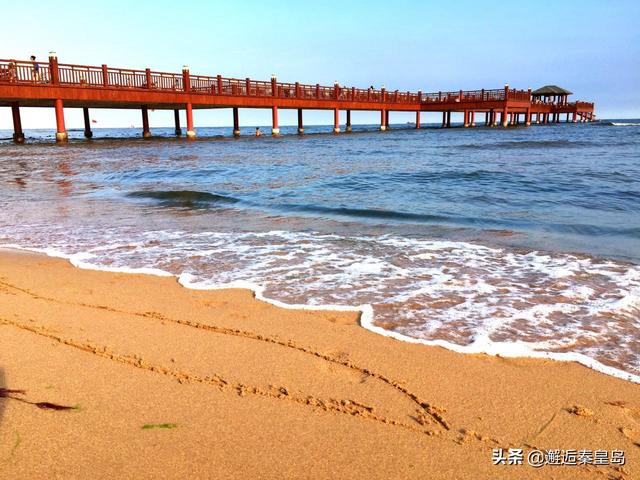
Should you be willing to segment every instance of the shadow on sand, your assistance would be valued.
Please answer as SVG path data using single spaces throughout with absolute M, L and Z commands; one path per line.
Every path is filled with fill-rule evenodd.
M 10 399 L 4 398 L 1 394 L 0 397 L 0 426 L 2 425 L 4 409 L 6 404 L 9 400 Z M 4 392 L 6 388 L 4 371 L 1 367 L 0 370 L 0 392 Z

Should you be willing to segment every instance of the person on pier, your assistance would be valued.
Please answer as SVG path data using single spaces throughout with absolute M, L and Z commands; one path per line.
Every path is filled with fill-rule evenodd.
M 29 59 L 33 62 L 32 71 L 32 79 L 35 83 L 39 83 L 40 81 L 40 67 L 38 62 L 36 62 L 36 56 L 32 55 Z

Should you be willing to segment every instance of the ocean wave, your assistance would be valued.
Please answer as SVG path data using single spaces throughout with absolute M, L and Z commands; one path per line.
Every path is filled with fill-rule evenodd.
M 528 149 L 551 148 L 579 148 L 597 145 L 593 142 L 584 140 L 575 140 L 559 139 L 557 140 L 518 140 L 489 143 L 475 143 L 459 145 L 457 148 L 468 149 L 476 149 L 480 150 L 493 149 Z
M 190 208 L 206 208 L 214 205 L 239 203 L 238 199 L 228 196 L 199 191 L 183 190 L 159 190 L 157 191 L 151 190 L 149 191 L 137 191 L 128 193 L 126 196 L 130 198 L 153 200 L 157 201 L 160 206 Z

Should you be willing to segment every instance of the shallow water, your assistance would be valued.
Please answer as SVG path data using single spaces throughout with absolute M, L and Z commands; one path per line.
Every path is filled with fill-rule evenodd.
M 382 134 L 372 126 L 358 126 L 351 135 L 313 134 L 330 128 L 309 126 L 305 137 L 223 139 L 230 129 L 200 129 L 198 142 L 171 139 L 171 129 L 153 131 L 160 137 L 150 141 L 126 138 L 138 133 L 130 130 L 96 130 L 94 141 L 80 140 L 81 132 L 72 132 L 70 145 L 53 146 L 51 132 L 27 131 L 29 144 L 17 147 L 7 141 L 0 143 L 0 242 L 74 255 L 76 263 L 111 268 L 154 268 L 180 275 L 184 283 L 202 287 L 241 281 L 264 287 L 264 296 L 290 304 L 359 306 L 372 305 L 373 321 L 370 327 L 467 351 L 530 355 L 552 352 L 558 358 L 573 358 L 610 373 L 640 376 L 640 125 L 627 120 L 592 124 L 565 124 L 509 129 L 397 129 Z

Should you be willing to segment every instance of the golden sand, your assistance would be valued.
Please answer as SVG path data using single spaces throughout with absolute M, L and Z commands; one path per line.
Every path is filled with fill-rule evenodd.
M 0 254 L 0 401 L 0 477 L 15 479 L 48 478 L 109 479 L 191 478 L 430 479 L 640 479 L 640 386 L 601 374 L 574 363 L 457 354 L 440 348 L 405 343 L 361 329 L 356 313 L 286 310 L 255 300 L 248 290 L 196 291 L 182 288 L 174 278 L 80 270 L 59 259 L 4 250 Z M 626 466 L 562 466 L 492 465 L 492 453 L 495 448 L 550 449 L 624 450 Z

